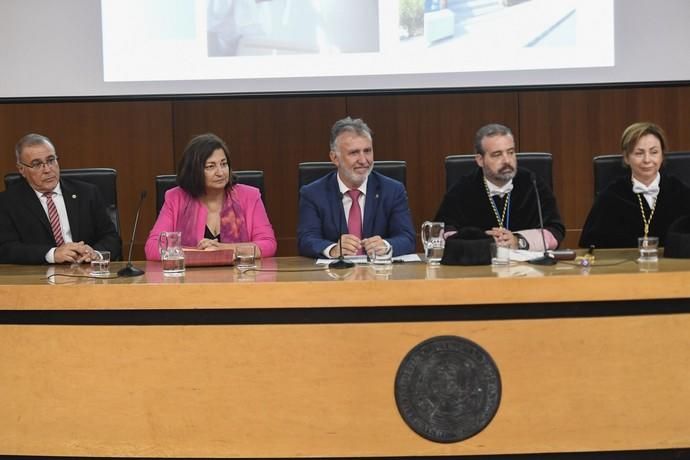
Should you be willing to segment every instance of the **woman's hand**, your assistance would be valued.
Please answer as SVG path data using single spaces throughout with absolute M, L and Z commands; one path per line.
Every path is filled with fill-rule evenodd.
M 216 250 L 220 248 L 220 244 L 217 240 L 204 238 L 198 243 L 197 248 L 197 249 L 204 250 Z

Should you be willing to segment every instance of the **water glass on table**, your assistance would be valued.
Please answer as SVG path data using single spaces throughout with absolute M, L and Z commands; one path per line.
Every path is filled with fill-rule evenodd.
M 659 237 L 638 237 L 638 245 L 640 256 L 638 259 L 638 262 L 646 262 L 646 263 L 658 261 L 658 257 Z
M 247 270 L 256 268 L 256 246 L 253 244 L 240 244 L 235 246 L 235 264 L 238 269 L 243 270 Z
M 490 244 L 491 252 L 491 261 L 492 265 L 505 265 L 509 264 L 510 260 L 510 242 L 499 241 L 495 241 Z
M 371 264 L 375 266 L 379 265 L 383 265 L 383 266 L 392 264 L 392 257 L 393 249 L 391 245 L 381 242 L 381 246 L 372 250 L 368 252 L 368 258 Z
M 109 269 L 110 259 L 111 256 L 110 251 L 94 251 L 90 264 L 90 275 L 95 276 L 108 276 L 110 273 Z

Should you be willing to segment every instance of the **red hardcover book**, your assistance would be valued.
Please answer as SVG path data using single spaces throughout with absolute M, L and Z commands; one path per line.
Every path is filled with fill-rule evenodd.
M 188 248 L 184 248 L 185 264 L 188 267 L 203 266 L 230 266 L 234 264 L 235 256 L 235 252 L 233 248 L 214 250 L 203 250 Z

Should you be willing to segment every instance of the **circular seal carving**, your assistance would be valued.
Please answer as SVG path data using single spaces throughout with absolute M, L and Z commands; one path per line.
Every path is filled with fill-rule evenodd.
M 498 369 L 489 354 L 477 344 L 464 338 L 455 336 L 439 336 L 425 340 L 413 348 L 401 362 L 395 380 L 395 399 L 400 414 L 409 427 L 422 437 L 432 441 L 446 443 L 461 441 L 477 434 L 489 424 L 499 407 L 501 392 L 501 383 Z

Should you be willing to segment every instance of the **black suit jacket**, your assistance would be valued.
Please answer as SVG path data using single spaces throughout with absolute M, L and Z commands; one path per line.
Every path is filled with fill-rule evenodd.
M 0 263 L 27 264 L 45 264 L 45 254 L 56 244 L 47 215 L 34 191 L 24 179 L 0 194 Z M 107 213 L 105 202 L 96 186 L 80 181 L 64 178 L 60 181 L 73 239 L 76 242 L 83 241 L 95 249 L 111 251 L 111 260 L 119 260 L 121 256 L 121 240 L 112 221 Z

